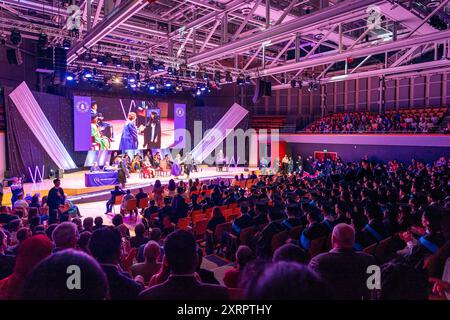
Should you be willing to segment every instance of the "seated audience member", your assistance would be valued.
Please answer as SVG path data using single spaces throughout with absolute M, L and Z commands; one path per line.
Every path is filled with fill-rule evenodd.
M 14 300 L 19 299 L 25 279 L 37 264 L 51 254 L 53 245 L 48 237 L 44 235 L 37 235 L 29 238 L 24 241 L 18 253 L 13 273 L 9 276 L 1 280 L 0 281 L 0 300 Z
M 163 238 L 167 236 L 174 231 L 175 231 L 175 224 L 171 222 L 171 220 L 169 216 L 164 216 L 162 222 L 162 236 Z
M 303 249 L 309 250 L 312 241 L 319 238 L 327 236 L 328 232 L 326 228 L 320 221 L 320 217 L 317 211 L 311 211 L 307 213 L 307 218 L 308 224 L 305 228 L 301 234 L 300 239 L 300 243 Z
M 152 276 L 156 274 L 160 271 L 161 267 L 161 263 L 158 261 L 161 253 L 160 245 L 154 241 L 150 241 L 144 244 L 144 248 L 143 255 L 145 259 L 144 262 L 135 264 L 131 268 L 131 272 L 134 278 L 139 275 L 143 277 L 144 283 L 148 284 Z
M 247 246 L 241 245 L 236 252 L 236 265 L 233 269 L 228 269 L 225 273 L 223 281 L 225 286 L 229 288 L 240 288 L 240 282 L 244 269 L 248 263 L 254 259 L 254 254 L 252 250 Z
M 360 250 L 384 239 L 389 235 L 386 226 L 383 222 L 383 215 L 379 205 L 373 202 L 367 202 L 364 211 L 365 215 L 369 221 L 364 227 L 361 231 L 356 233 L 355 249 Z
M 221 224 L 226 222 L 226 220 L 222 213 L 221 209 L 217 206 L 213 208 L 212 218 L 208 221 L 206 228 L 207 228 L 206 241 L 206 247 L 205 249 L 207 254 L 212 254 L 214 250 L 214 242 L 215 232 L 217 225 Z
M 25 209 L 29 207 L 29 206 L 28 202 L 24 199 L 24 197 L 23 193 L 21 193 L 17 196 L 17 200 L 14 203 L 13 208 L 21 208 Z
M 116 197 L 124 195 L 125 193 L 119 186 L 115 186 L 114 190 L 112 192 L 111 190 L 111 195 L 109 200 L 107 201 L 106 206 L 106 214 L 110 213 L 112 210 L 113 205 L 116 203 Z
M 301 226 L 302 224 L 300 219 L 298 218 L 297 217 L 297 209 L 296 207 L 291 205 L 287 207 L 285 212 L 287 217 L 282 222 L 283 226 L 287 229 L 285 230 L 290 230 L 294 227 Z
M 123 216 L 120 214 L 116 214 L 112 219 L 112 223 L 115 228 L 120 232 L 123 237 L 130 237 L 130 233 L 128 228 L 126 226 L 123 221 Z
M 108 296 L 108 283 L 105 275 L 102 269 L 95 259 L 85 253 L 71 249 L 53 254 L 42 261 L 37 267 L 33 269 L 24 282 L 21 299 L 28 300 L 105 300 Z M 71 266 L 77 266 L 82 273 L 80 279 L 70 282 L 70 273 L 66 272 L 61 272 L 61 270 L 70 270 Z M 67 285 L 72 284 L 73 288 Z M 74 273 L 77 269 L 72 269 Z
M 427 300 L 429 291 L 428 286 L 428 279 L 426 274 L 423 270 L 419 270 L 407 264 L 399 263 L 387 263 L 382 267 L 381 278 L 381 290 L 379 296 L 380 300 Z
M 235 219 L 232 224 L 232 231 L 231 231 L 235 236 L 239 236 L 240 233 L 243 229 L 254 226 L 254 221 L 249 214 L 249 210 L 248 206 L 242 206 L 240 207 L 241 213 L 242 215 L 238 218 Z
M 79 238 L 77 244 L 77 248 L 82 251 L 86 253 L 90 254 L 89 249 L 89 242 L 92 235 L 92 232 L 88 231 L 84 231 L 80 233 Z
M 425 259 L 429 256 L 437 253 L 439 249 L 444 245 L 446 241 L 441 228 L 442 217 L 441 213 L 431 206 L 428 206 L 424 211 L 422 218 L 422 224 L 425 229 L 423 231 L 420 229 L 415 229 L 416 231 L 422 233 L 417 241 L 409 231 L 401 235 L 402 239 L 406 242 L 407 246 L 406 261 L 410 264 L 420 269 L 423 265 Z
M 134 198 L 133 194 L 132 194 L 130 189 L 128 189 L 122 199 L 121 208 L 121 212 L 125 210 L 127 205 L 128 200 L 130 200 L 134 199 Z
M 145 228 L 143 224 L 141 223 L 140 223 L 135 226 L 135 236 L 131 237 L 130 239 L 130 243 L 132 248 L 138 248 L 142 245 L 147 243 L 150 239 L 149 238 L 145 236 Z
M 183 187 L 178 187 L 176 196 L 172 199 L 172 203 L 171 204 L 172 210 L 171 221 L 176 224 L 180 218 L 182 218 L 187 217 L 188 211 L 188 206 L 185 201 L 183 194 L 185 191 Z
M 214 272 L 208 270 L 201 267 L 203 260 L 203 250 L 200 248 L 197 249 L 198 259 L 198 265 L 196 271 L 197 274 L 200 278 L 203 283 L 215 284 L 219 285 L 219 281 L 215 278 Z
M 195 272 L 197 268 L 198 262 L 197 250 L 195 238 L 190 232 L 183 230 L 177 230 L 169 235 L 165 241 L 164 247 L 165 255 L 170 271 L 170 276 L 164 283 L 157 285 L 146 290 L 141 293 L 140 298 L 147 300 L 226 300 L 228 297 L 228 293 L 225 287 L 209 284 L 202 284 L 196 277 Z
M 276 221 L 274 216 L 275 212 L 271 209 L 267 215 L 268 223 L 264 228 L 257 236 L 256 251 L 257 257 L 271 257 L 272 252 L 272 248 L 271 246 L 273 237 L 278 233 L 285 230 L 284 226 L 280 222 Z
M 143 188 L 139 188 L 139 192 L 135 195 L 135 197 L 137 201 L 137 205 L 139 205 L 139 201 L 142 199 L 144 199 L 148 198 L 148 193 L 144 192 Z
M 41 193 L 35 193 L 32 198 L 30 204 L 29 202 L 29 207 L 32 208 L 39 208 L 41 207 L 40 198 Z
M 306 266 L 296 263 L 282 262 L 278 262 L 266 268 L 256 280 L 254 285 L 247 287 L 245 295 L 246 299 L 255 300 L 317 300 L 332 299 L 333 297 L 328 286 L 325 281 L 320 278 L 316 273 L 312 271 Z
M 376 265 L 375 257 L 362 252 L 356 252 L 353 248 L 355 240 L 355 232 L 352 226 L 345 224 L 337 224 L 333 230 L 331 240 L 333 249 L 327 253 L 323 253 L 316 256 L 309 262 L 309 267 L 314 270 L 325 280 L 329 283 L 334 290 L 337 298 L 342 299 L 352 299 L 357 300 L 370 298 L 370 293 L 367 287 L 366 282 L 368 276 L 367 269 L 370 265 Z
M 77 227 L 74 223 L 70 222 L 63 222 L 55 227 L 54 231 L 52 233 L 52 239 L 55 245 L 53 252 L 57 252 L 66 249 L 72 248 L 76 248 L 79 237 L 79 233 Z
M 8 253 L 12 255 L 16 256 L 18 252 L 18 250 L 21 244 L 28 238 L 32 236 L 32 233 L 30 229 L 25 227 L 26 228 L 21 228 L 17 231 L 16 236 L 16 238 L 18 242 L 14 246 L 8 247 L 7 252 Z
M 94 219 L 91 217 L 87 217 L 83 220 L 82 227 L 82 231 L 86 231 L 93 232 L 94 223 Z
M 0 229 L 0 280 L 5 278 L 13 273 L 15 261 L 15 259 L 14 255 L 11 255 L 6 253 L 7 245 L 7 236 L 4 231 Z
M 106 227 L 94 231 L 89 242 L 89 249 L 92 255 L 100 264 L 107 277 L 109 289 L 109 295 L 112 300 L 125 300 L 136 299 L 142 289 L 141 285 L 131 279 L 130 275 L 122 271 L 119 265 L 121 258 L 121 248 L 122 238 L 119 231 L 116 228 Z
M 284 261 L 285 262 L 296 262 L 302 264 L 306 264 L 308 260 L 308 256 L 306 252 L 299 246 L 292 244 L 285 244 L 280 247 L 276 249 L 273 255 L 272 261 L 275 263 L 276 262 Z
M 104 227 L 103 222 L 103 218 L 99 216 L 97 216 L 96 218 L 95 216 L 93 230 L 94 231 L 96 230 Z

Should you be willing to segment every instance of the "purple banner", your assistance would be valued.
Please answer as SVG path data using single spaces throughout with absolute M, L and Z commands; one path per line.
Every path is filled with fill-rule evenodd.
M 91 135 L 91 97 L 79 96 L 74 96 L 74 147 L 75 151 L 83 151 L 90 150 L 92 146 Z
M 185 147 L 185 143 L 186 135 L 185 137 L 186 119 L 186 104 L 174 104 L 174 141 L 173 148 L 183 148 Z

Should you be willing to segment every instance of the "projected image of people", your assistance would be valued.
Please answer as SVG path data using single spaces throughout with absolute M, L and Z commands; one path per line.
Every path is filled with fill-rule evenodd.
M 79 100 L 87 101 L 91 98 L 89 112 L 83 112 L 75 103 L 75 138 L 78 151 L 99 150 L 111 150 L 162 149 L 174 147 L 175 141 L 175 130 L 185 129 L 185 105 L 172 103 L 168 101 L 150 101 L 119 99 L 102 97 L 95 97 L 95 101 L 92 97 L 75 97 Z M 90 135 L 86 136 L 87 121 L 91 121 Z M 180 137 L 177 137 L 177 147 L 183 147 Z M 175 115 L 175 107 L 184 111 Z

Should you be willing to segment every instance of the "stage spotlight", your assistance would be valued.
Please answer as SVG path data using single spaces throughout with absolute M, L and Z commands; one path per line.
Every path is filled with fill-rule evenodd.
M 214 80 L 216 83 L 220 83 L 221 79 L 221 73 L 220 71 L 216 71 L 214 75 Z
M 294 79 L 292 79 L 290 83 L 291 84 L 291 88 L 295 88 L 296 86 L 296 80 Z
M 238 75 L 236 82 L 239 85 L 244 85 L 245 83 L 244 75 L 242 73 Z
M 205 71 L 203 74 L 203 80 L 207 81 L 209 78 L 207 73 Z
M 71 72 L 67 72 L 66 75 L 66 80 L 69 81 L 73 81 L 75 79 L 75 75 Z
M 122 63 L 120 59 L 114 58 L 113 60 L 113 64 L 117 67 L 121 67 L 122 65 Z
M 151 83 L 148 85 L 149 91 L 155 91 L 156 89 L 156 84 L 152 83 Z
M 20 45 L 21 41 L 22 41 L 22 37 L 20 31 L 17 29 L 13 29 L 11 32 L 10 36 L 10 40 L 13 44 L 17 46 Z
M 193 79 L 197 78 L 196 77 L 196 72 L 195 71 L 191 71 L 190 73 L 190 77 Z
M 196 92 L 196 95 L 199 96 L 202 94 L 202 91 L 198 88 Z
M 86 79 L 91 79 L 93 78 L 93 74 L 91 70 L 88 68 L 84 69 L 84 70 L 82 74 L 82 77 Z
M 250 76 L 246 76 L 245 79 L 245 84 L 251 84 L 251 77 Z
M 232 83 L 233 81 L 231 73 L 228 71 L 227 70 L 225 77 L 226 82 L 228 83 Z
M 168 67 L 167 69 L 167 73 L 170 75 L 174 74 L 173 73 L 173 71 L 172 67 Z
M 69 50 L 71 47 L 71 41 L 68 39 L 64 39 L 62 43 L 62 47 L 66 50 Z
M 160 62 L 157 67 L 157 71 L 160 72 L 161 72 L 165 71 L 165 67 L 163 63 L 161 62 Z
M 138 72 L 141 70 L 141 64 L 139 63 L 135 63 L 135 71 Z
M 97 64 L 102 65 L 106 64 L 105 63 L 105 61 L 104 57 L 99 56 L 98 58 L 97 56 Z
M 164 86 L 168 89 L 172 87 L 172 82 L 170 80 L 166 80 L 164 84 Z

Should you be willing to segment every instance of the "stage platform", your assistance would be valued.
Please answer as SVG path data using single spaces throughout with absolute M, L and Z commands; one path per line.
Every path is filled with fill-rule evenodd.
M 85 174 L 87 170 L 66 174 L 61 180 L 61 186 L 69 199 L 75 203 L 84 203 L 104 200 L 109 195 L 109 191 L 115 187 L 113 186 L 85 187 Z M 206 180 L 220 178 L 231 178 L 242 173 L 247 176 L 251 171 L 258 170 L 257 168 L 230 167 L 228 171 L 218 172 L 215 167 L 205 167 L 196 172 L 192 172 L 189 179 L 195 179 Z M 127 181 L 125 189 L 131 189 L 133 192 L 142 187 L 146 192 L 150 191 L 155 181 L 159 179 L 163 184 L 167 184 L 170 179 L 187 181 L 186 175 L 176 178 L 169 175 L 148 179 L 140 178 L 138 173 L 130 173 L 131 177 Z M 25 194 L 29 193 L 33 194 L 37 192 L 41 193 L 41 197 L 47 195 L 49 190 L 54 186 L 50 179 L 46 179 L 42 182 L 36 183 L 25 183 L 24 188 Z M 9 187 L 4 187 L 3 205 L 11 206 L 11 193 Z

